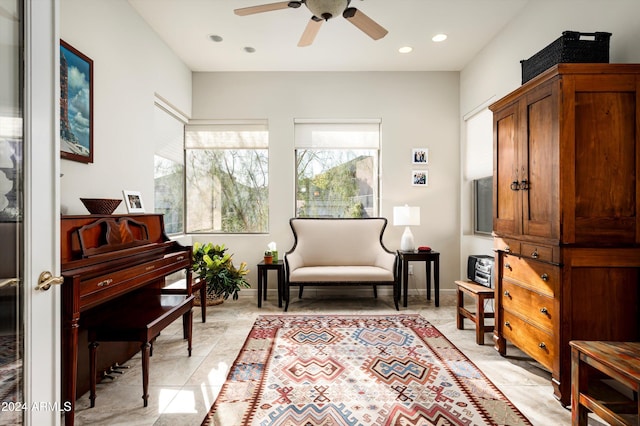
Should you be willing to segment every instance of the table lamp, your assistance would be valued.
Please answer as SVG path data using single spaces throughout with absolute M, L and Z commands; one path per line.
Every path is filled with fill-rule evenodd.
M 411 207 L 407 205 L 402 206 L 395 206 L 393 212 L 393 220 L 394 226 L 405 226 L 405 229 L 401 239 L 400 249 L 403 251 L 411 251 L 415 250 L 414 238 L 409 226 L 420 226 L 420 207 Z

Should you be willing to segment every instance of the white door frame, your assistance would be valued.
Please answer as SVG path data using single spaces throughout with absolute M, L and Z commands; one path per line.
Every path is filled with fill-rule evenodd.
M 24 163 L 24 245 L 22 252 L 24 263 L 24 402 L 27 408 L 24 413 L 25 425 L 59 425 L 66 405 L 61 400 L 61 331 L 60 286 L 54 286 L 47 291 L 35 290 L 40 272 L 49 271 L 55 276 L 60 276 L 59 183 L 60 164 L 59 148 L 59 0 L 24 0 Z

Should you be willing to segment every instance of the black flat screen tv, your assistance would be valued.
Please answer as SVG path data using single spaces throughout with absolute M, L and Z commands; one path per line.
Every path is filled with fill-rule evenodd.
M 493 223 L 493 177 L 491 176 L 477 179 L 473 180 L 474 194 L 474 234 L 491 235 Z

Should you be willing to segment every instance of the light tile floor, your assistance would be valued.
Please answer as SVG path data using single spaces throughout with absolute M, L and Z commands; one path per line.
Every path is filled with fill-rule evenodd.
M 148 408 L 143 407 L 141 396 L 142 392 L 140 359 L 138 355 L 128 362 L 129 369 L 112 381 L 104 381 L 98 385 L 96 407 L 89 408 L 88 392 L 76 402 L 76 425 L 199 425 L 215 399 L 256 317 L 261 314 L 281 314 L 273 293 L 259 310 L 255 298 L 247 294 L 236 301 L 227 300 L 221 305 L 207 308 L 207 323 L 201 323 L 199 308 L 194 309 L 193 352 L 191 357 L 187 356 L 186 344 L 182 339 L 181 321 L 177 321 L 164 331 L 155 343 L 150 369 L 150 395 Z M 465 320 L 466 330 L 457 330 L 455 318 L 455 296 L 451 293 L 441 295 L 440 307 L 436 308 L 432 301 L 426 301 L 424 297 L 410 296 L 408 308 L 401 308 L 400 313 L 419 313 L 434 325 L 486 374 L 489 378 L 535 426 L 567 425 L 571 424 L 571 413 L 553 397 L 549 374 L 516 348 L 508 347 L 507 357 L 502 357 L 493 349 L 491 335 L 487 333 L 484 346 L 476 345 L 473 324 Z M 293 297 L 288 314 L 387 314 L 396 312 L 390 297 L 382 295 L 377 299 L 362 297 L 349 300 L 333 298 L 305 292 L 305 297 L 299 300 Z

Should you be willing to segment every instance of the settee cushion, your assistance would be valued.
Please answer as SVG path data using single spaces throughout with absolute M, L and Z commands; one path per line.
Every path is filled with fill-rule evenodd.
M 300 267 L 290 273 L 289 280 L 295 282 L 388 282 L 394 280 L 393 271 L 375 266 L 310 266 L 308 267 Z

